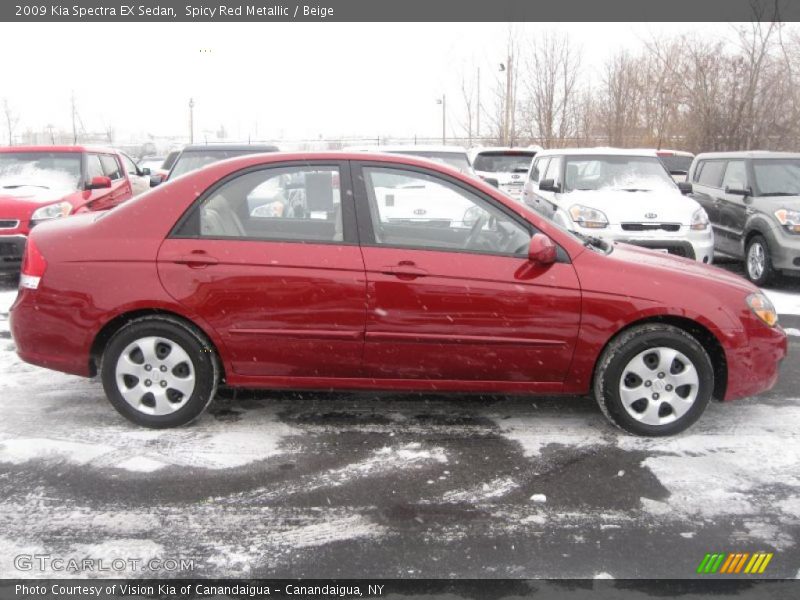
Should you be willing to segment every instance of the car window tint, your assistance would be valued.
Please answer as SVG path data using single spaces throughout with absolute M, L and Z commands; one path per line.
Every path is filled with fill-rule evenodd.
M 542 180 L 553 180 L 555 186 L 561 184 L 561 171 L 562 157 L 558 156 L 552 158 L 546 169 L 542 178 Z
M 94 154 L 88 154 L 86 159 L 87 161 L 87 178 L 90 180 L 95 177 L 101 177 L 105 175 L 103 169 L 99 156 Z
M 701 185 L 710 187 L 719 188 L 724 170 L 727 162 L 720 160 L 715 160 L 713 161 L 705 161 L 701 166 L 701 170 L 697 182 Z
M 319 242 L 343 241 L 339 169 L 327 166 L 305 167 L 263 169 L 238 176 L 224 184 L 204 200 L 199 210 L 199 232 L 201 236 L 217 238 L 247 238 L 273 240 Z
M 539 182 L 540 178 L 541 172 L 546 171 L 549 160 L 546 156 L 545 158 L 535 160 L 532 166 L 530 180 L 534 182 Z
M 747 188 L 747 179 L 745 166 L 745 162 L 742 160 L 736 160 L 734 161 L 728 161 L 722 184 L 723 189 L 728 188 L 740 190 Z
M 529 230 L 475 194 L 439 178 L 418 172 L 395 168 L 365 167 L 364 172 L 375 240 L 377 244 L 399 247 L 409 247 L 434 250 L 455 250 L 490 253 L 526 255 L 531 235 Z
M 122 170 L 115 156 L 103 154 L 100 158 L 103 170 L 103 174 L 114 180 L 120 179 L 122 176 Z

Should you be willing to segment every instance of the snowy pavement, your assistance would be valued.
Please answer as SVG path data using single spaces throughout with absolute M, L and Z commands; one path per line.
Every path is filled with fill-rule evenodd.
M 691 577 L 706 552 L 776 552 L 766 574 L 773 577 L 796 577 L 800 568 L 800 368 L 800 337 L 794 336 L 778 387 L 761 397 L 714 405 L 689 432 L 674 438 L 653 440 L 629 437 L 608 425 L 592 401 L 579 399 L 347 394 L 263 394 L 217 400 L 206 415 L 190 427 L 165 431 L 142 430 L 122 419 L 109 405 L 98 382 L 46 371 L 18 361 L 8 332 L 7 313 L 16 291 L 0 286 L 0 578 L 54 574 L 16 571 L 12 560 L 19 554 L 49 553 L 61 557 L 193 559 L 195 575 L 264 577 Z M 800 296 L 792 287 L 769 293 L 781 310 L 800 314 Z M 154 573 L 126 572 L 135 577 Z

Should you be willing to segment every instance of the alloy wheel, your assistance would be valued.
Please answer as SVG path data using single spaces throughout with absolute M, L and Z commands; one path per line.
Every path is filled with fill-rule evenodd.
M 760 279 L 762 277 L 766 267 L 766 253 L 764 248 L 760 242 L 753 242 L 748 250 L 747 261 L 747 269 L 751 279 L 756 280 Z

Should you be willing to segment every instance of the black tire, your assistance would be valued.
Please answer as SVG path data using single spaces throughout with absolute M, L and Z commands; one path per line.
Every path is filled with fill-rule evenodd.
M 745 255 L 745 272 L 747 279 L 757 286 L 764 286 L 775 278 L 776 273 L 772 264 L 771 256 L 768 243 L 762 235 L 757 234 L 750 239 L 747 245 Z M 754 254 L 754 258 L 758 256 L 763 256 L 763 261 L 760 273 L 751 261 L 751 250 Z M 759 255 L 759 248 L 763 254 Z
M 119 413 L 136 424 L 151 428 L 166 428 L 186 425 L 203 413 L 215 395 L 220 371 L 216 354 L 213 348 L 199 331 L 178 319 L 166 316 L 149 316 L 132 320 L 112 336 L 103 352 L 100 371 L 103 387 L 110 402 Z M 155 392 L 163 394 L 160 398 L 162 403 L 168 398 L 168 414 L 147 414 L 144 410 L 156 410 L 156 397 L 140 400 L 137 408 L 123 396 L 121 385 L 128 386 L 128 380 L 120 380 L 117 373 L 118 362 L 123 353 L 139 341 L 152 338 L 164 339 L 167 343 L 154 348 L 157 355 L 159 348 L 169 348 L 163 363 L 157 363 L 151 366 L 142 359 L 142 367 L 149 366 L 153 379 L 142 380 L 142 386 L 146 382 Z M 190 394 L 183 394 L 169 387 L 168 377 L 174 377 L 173 373 L 184 376 L 194 384 Z M 183 360 L 169 372 L 159 373 L 158 364 L 166 365 L 172 356 L 184 357 L 176 349 L 181 349 L 189 360 Z M 133 390 L 139 379 L 133 377 L 129 388 L 123 391 L 136 395 Z M 158 377 L 165 381 L 164 390 L 159 390 Z M 145 406 L 145 402 L 152 402 L 153 406 Z M 128 357 L 135 356 L 131 352 Z
M 685 331 L 670 325 L 654 323 L 632 327 L 612 340 L 602 354 L 597 364 L 594 381 L 594 395 L 603 413 L 613 424 L 630 433 L 642 436 L 666 436 L 679 433 L 697 421 L 706 408 L 712 396 L 714 387 L 714 371 L 707 352 L 697 340 Z M 682 361 L 687 358 L 696 373 L 697 385 L 674 385 L 674 392 L 666 391 L 662 387 L 674 377 L 680 377 L 683 373 L 679 370 L 675 375 L 667 373 L 666 379 L 659 379 L 660 367 L 652 371 L 653 378 L 636 383 L 636 375 L 631 372 L 623 373 L 641 356 L 644 364 L 655 354 L 660 366 L 659 350 L 675 350 L 681 358 L 669 364 L 677 369 L 689 369 Z M 679 416 L 674 410 L 672 422 L 669 412 L 661 417 L 662 404 L 669 404 L 668 410 L 672 411 L 674 405 L 683 411 L 682 398 L 677 398 L 679 390 L 681 394 L 688 390 L 687 397 L 694 393 L 694 402 Z M 623 391 L 628 391 L 631 398 L 640 392 L 643 397 L 626 408 L 621 396 Z M 654 416 L 665 423 L 649 424 L 639 420 L 652 417 L 654 408 L 659 407 Z M 628 386 L 628 376 L 633 377 L 632 390 L 623 390 L 623 386 Z

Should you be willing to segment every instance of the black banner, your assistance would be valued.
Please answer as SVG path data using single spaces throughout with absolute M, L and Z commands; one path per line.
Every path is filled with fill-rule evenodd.
M 273 22 L 300 21 L 390 22 L 551 22 L 555 21 L 714 22 L 763 20 L 800 21 L 800 3 L 795 0 L 470 0 L 315 0 L 301 1 L 261 0 L 58 0 L 13 0 L 0 3 L 0 21 L 57 22 L 93 21 L 98 22 L 219 22 L 250 21 Z

